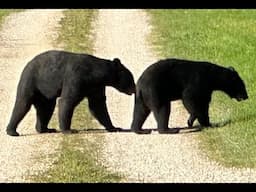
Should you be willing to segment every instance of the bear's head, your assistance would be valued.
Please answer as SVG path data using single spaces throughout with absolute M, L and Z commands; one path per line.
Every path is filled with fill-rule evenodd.
M 112 86 L 121 92 L 125 93 L 129 95 L 131 95 L 134 93 L 135 93 L 136 88 L 133 76 L 131 72 L 124 66 L 118 58 L 115 58 L 113 61 L 115 70 L 115 74 L 112 75 L 115 76 Z
M 237 72 L 233 67 L 228 67 L 228 76 L 229 82 L 227 86 L 227 90 L 226 91 L 228 95 L 232 98 L 234 98 L 238 101 L 240 101 L 248 99 L 248 97 L 245 85 L 243 81 Z

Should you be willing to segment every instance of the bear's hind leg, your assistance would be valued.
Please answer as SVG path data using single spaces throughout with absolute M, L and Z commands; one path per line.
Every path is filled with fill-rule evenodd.
M 24 99 L 16 99 L 15 105 L 13 110 L 11 118 L 6 130 L 7 134 L 11 136 L 19 136 L 19 135 L 16 131 L 17 127 L 20 122 L 24 117 L 29 110 L 31 106 L 31 104 L 28 100 Z
M 178 133 L 179 131 L 179 129 L 177 128 L 168 128 L 168 125 L 170 113 L 170 104 L 169 102 L 159 107 L 155 107 L 153 110 L 154 115 L 157 122 L 157 125 L 158 131 L 160 134 L 165 133 Z
M 49 133 L 56 132 L 56 129 L 51 129 L 47 127 L 49 122 L 51 118 L 56 104 L 56 100 L 55 98 L 50 100 L 42 96 L 35 101 L 34 100 L 34 105 L 36 109 L 37 117 L 36 125 L 36 129 L 38 133 Z
M 148 116 L 150 112 L 150 109 L 143 104 L 141 100 L 141 98 L 137 98 L 135 103 L 133 115 L 133 119 L 131 127 L 131 130 L 138 134 L 147 134 L 151 133 L 151 130 L 145 129 L 143 131 L 142 126 Z

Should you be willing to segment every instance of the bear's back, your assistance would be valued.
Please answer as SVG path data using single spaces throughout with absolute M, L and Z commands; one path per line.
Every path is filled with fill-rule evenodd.
M 209 62 L 202 61 L 198 61 L 186 60 L 173 58 L 169 58 L 164 60 L 160 60 L 157 62 L 151 65 L 143 72 L 138 81 L 137 84 L 139 87 L 148 86 L 174 86 L 183 87 L 199 78 L 204 80 L 207 84 L 213 73 L 213 75 L 226 69 L 225 68 Z

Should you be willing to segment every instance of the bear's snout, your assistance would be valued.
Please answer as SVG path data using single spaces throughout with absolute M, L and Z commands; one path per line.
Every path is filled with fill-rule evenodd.
M 237 101 L 241 102 L 239 101 L 242 101 L 248 99 L 248 95 L 239 95 L 236 97 Z
M 131 95 L 136 92 L 136 90 L 135 86 L 127 90 L 127 94 L 130 95 Z

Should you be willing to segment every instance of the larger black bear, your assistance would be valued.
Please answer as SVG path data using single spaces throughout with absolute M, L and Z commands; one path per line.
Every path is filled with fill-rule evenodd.
M 192 61 L 176 59 L 167 59 L 165 60 L 161 60 L 147 68 L 143 73 L 137 82 L 133 120 L 131 127 L 132 130 L 137 133 L 149 133 L 152 131 L 148 129 L 143 130 L 142 125 L 151 111 L 153 111 L 156 120 L 159 133 L 174 133 L 178 132 L 178 129 L 169 129 L 168 124 L 170 112 L 170 101 L 182 99 L 184 105 L 190 114 L 188 121 L 188 126 L 191 127 L 197 118 L 201 126 L 210 126 L 209 118 L 208 114 L 209 104 L 211 100 L 211 95 L 214 90 L 219 90 L 224 92 L 232 98 L 235 98 L 239 101 L 244 100 L 248 98 L 244 83 L 237 73 L 232 67 L 226 68 L 207 62 Z
M 68 133 L 76 131 L 70 129 L 71 121 L 74 109 L 84 97 L 87 96 L 90 110 L 99 122 L 109 131 L 117 131 L 121 129 L 113 126 L 108 113 L 106 105 L 105 86 L 111 86 L 122 92 L 130 95 L 135 92 L 135 85 L 132 73 L 116 58 L 112 61 L 98 58 L 87 54 L 78 54 L 62 51 L 58 51 L 53 50 L 39 54 L 29 62 L 23 71 L 18 85 L 16 101 L 11 118 L 6 130 L 8 135 L 15 136 L 19 135 L 16 131 L 18 125 L 30 108 L 32 104 L 35 106 L 37 115 L 36 129 L 39 133 L 52 132 L 56 132 L 56 130 L 47 127 L 55 106 L 57 97 L 60 97 L 59 102 L 59 124 L 60 128 L 63 133 Z

